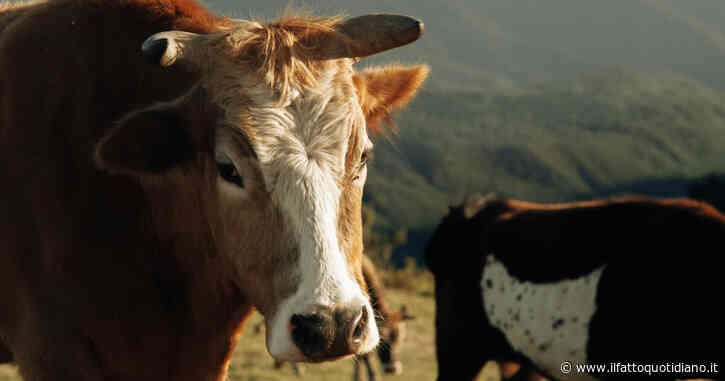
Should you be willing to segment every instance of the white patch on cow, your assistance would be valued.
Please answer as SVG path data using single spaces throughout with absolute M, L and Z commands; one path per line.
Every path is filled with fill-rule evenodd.
M 291 92 L 292 97 L 282 102 L 271 99 L 253 99 L 248 113 L 255 124 L 255 148 L 269 193 L 288 221 L 299 248 L 299 269 L 296 275 L 301 281 L 296 292 L 285 300 L 277 311 L 270 326 L 268 348 L 271 354 L 278 359 L 293 361 L 305 360 L 302 352 L 293 344 L 288 327 L 292 315 L 313 313 L 320 308 L 339 308 L 349 306 L 364 306 L 368 311 L 368 322 L 361 351 L 370 351 L 377 345 L 379 338 L 372 307 L 348 268 L 345 254 L 339 244 L 337 218 L 341 190 L 338 185 L 345 172 L 345 157 L 352 128 L 365 128 L 364 116 L 356 99 L 346 99 L 331 86 L 333 71 L 317 81 L 320 87 L 317 91 Z
M 501 331 L 513 348 L 526 356 L 535 364 L 555 377 L 562 380 L 595 380 L 587 375 L 574 372 L 563 374 L 560 370 L 562 361 L 569 361 L 574 364 L 583 364 L 587 361 L 586 352 L 589 325 L 596 308 L 595 301 L 597 287 L 603 266 L 580 278 L 552 283 L 536 284 L 529 282 L 523 282 L 509 274 L 505 266 L 492 255 L 488 255 L 481 280 L 484 308 L 490 323 Z

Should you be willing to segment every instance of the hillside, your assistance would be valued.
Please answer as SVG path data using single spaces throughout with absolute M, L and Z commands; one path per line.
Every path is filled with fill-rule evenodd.
M 537 201 L 571 200 L 625 192 L 647 193 L 657 195 L 684 194 L 687 182 L 706 173 L 725 168 L 725 95 L 693 81 L 668 75 L 655 75 L 616 70 L 610 70 L 516 94 L 469 92 L 422 92 L 406 112 L 397 118 L 401 133 L 391 141 L 378 140 L 366 190 L 366 200 L 378 213 L 376 222 L 380 228 L 395 230 L 405 226 L 418 233 L 412 240 L 424 241 L 427 233 L 444 213 L 447 205 L 459 202 L 464 194 L 471 192 L 495 192 L 502 196 Z M 413 246 L 406 255 L 419 256 L 422 242 L 410 242 Z

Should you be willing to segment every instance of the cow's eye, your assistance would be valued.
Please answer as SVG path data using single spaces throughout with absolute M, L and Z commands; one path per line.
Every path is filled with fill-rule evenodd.
M 228 182 L 236 185 L 241 188 L 245 187 L 244 186 L 244 182 L 242 177 L 236 168 L 233 163 L 221 162 L 216 163 L 219 175 L 221 178 Z
M 356 168 L 357 175 L 353 177 L 354 182 L 355 181 L 359 180 L 360 176 L 362 172 L 366 167 L 368 163 L 371 158 L 371 151 L 367 150 L 362 153 L 360 161 L 357 167 Z

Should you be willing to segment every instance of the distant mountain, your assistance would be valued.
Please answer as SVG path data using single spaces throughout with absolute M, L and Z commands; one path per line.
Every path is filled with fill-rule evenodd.
M 379 213 L 378 220 L 392 227 L 429 228 L 441 217 L 447 205 L 459 202 L 468 192 L 495 192 L 502 196 L 535 201 L 559 201 L 605 195 L 617 192 L 644 190 L 650 194 L 670 195 L 667 183 L 681 191 L 682 183 L 710 172 L 725 169 L 725 95 L 686 78 L 609 70 L 538 88 L 516 95 L 476 92 L 423 92 L 398 120 L 401 134 L 390 143 L 378 138 L 367 187 L 366 199 Z M 665 182 L 651 182 L 649 189 L 644 186 L 649 180 L 671 179 Z M 626 185 L 640 183 L 638 187 Z
M 690 77 L 725 90 L 725 2 L 718 0 L 683 1 L 679 0 L 558 0 L 537 1 L 523 0 L 379 0 L 354 1 L 311 0 L 306 2 L 294 1 L 322 14 L 404 13 L 424 20 L 426 35 L 414 44 L 376 57 L 368 62 L 406 61 L 427 62 L 434 68 L 430 88 L 460 89 L 523 88 L 536 84 L 570 78 L 580 73 L 592 72 L 615 66 L 638 71 L 655 72 L 673 72 Z M 206 0 L 211 8 L 235 17 L 257 16 L 267 18 L 275 17 L 289 4 L 289 0 L 252 0 L 241 2 L 229 0 Z

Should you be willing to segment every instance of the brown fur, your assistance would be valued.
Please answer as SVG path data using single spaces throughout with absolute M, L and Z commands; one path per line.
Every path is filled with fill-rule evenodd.
M 71 380 L 222 380 L 242 325 L 255 306 L 263 312 L 275 309 L 274 302 L 291 290 L 258 287 L 280 277 L 274 257 L 243 256 L 243 277 L 221 252 L 292 252 L 288 242 L 278 241 L 286 226 L 262 188 L 251 193 L 252 210 L 219 211 L 214 188 L 213 125 L 223 111 L 211 106 L 203 89 L 193 87 L 200 75 L 181 65 L 164 68 L 145 62 L 140 52 L 141 43 L 152 34 L 172 29 L 204 34 L 228 30 L 231 21 L 213 15 L 193 0 L 59 0 L 0 11 L 0 70 L 4 74 L 0 89 L 0 229 L 5 246 L 0 256 L 1 279 L 0 292 L 0 341 L 6 343 L 26 380 L 66 379 Z M 260 29 L 260 49 L 279 55 L 260 64 L 274 74 L 266 78 L 275 83 L 305 82 L 311 66 L 296 64 L 297 52 L 283 53 L 290 36 L 307 36 L 307 30 L 327 30 L 329 21 L 289 18 Z M 148 110 L 157 108 L 161 116 L 173 111 L 186 130 L 193 155 L 184 152 L 171 163 L 159 163 L 158 174 L 144 172 L 155 158 L 147 156 L 146 140 L 133 140 L 158 125 L 159 120 L 144 122 Z M 362 251 L 360 212 L 361 191 L 352 192 L 346 185 L 341 204 L 350 220 L 340 219 L 350 235 L 351 254 L 359 256 Z M 256 222 L 245 226 L 244 231 L 225 232 L 219 221 L 235 219 Z M 98 142 L 112 136 L 128 148 L 119 152 Z M 119 136 L 113 125 L 137 128 L 132 136 Z M 352 258 L 350 267 L 363 285 L 359 261 Z M 391 97 L 399 103 L 415 93 L 411 89 Z M 96 160 L 106 172 L 100 171 L 93 159 L 96 147 L 107 147 Z M 217 240 L 220 235 L 238 237 L 236 242 Z
M 334 27 L 340 23 L 342 17 L 338 16 L 325 18 L 308 15 L 302 15 L 287 11 L 281 18 L 265 25 L 254 21 L 251 32 L 236 42 L 240 46 L 239 59 L 251 61 L 257 68 L 270 86 L 279 85 L 283 98 L 287 94 L 291 86 L 315 87 L 316 79 L 324 68 L 333 63 L 333 61 L 322 61 L 315 59 L 320 45 L 327 36 L 334 35 L 341 39 L 345 38 L 335 31 Z
M 392 65 L 385 67 L 366 70 L 356 75 L 354 80 L 367 122 L 368 127 L 373 133 L 384 132 L 380 127 L 380 121 L 388 121 L 392 124 L 390 117 L 393 110 L 403 107 L 412 99 L 430 72 L 430 68 L 425 65 L 410 67 L 405 67 L 397 65 Z M 390 78 L 402 78 L 403 80 L 391 81 Z
M 4 26 L 0 51 L 0 69 L 5 74 L 0 93 L 4 106 L 0 115 L 0 149 L 2 157 L 2 215 L 3 241 L 12 241 L 0 257 L 5 292 L 0 295 L 0 334 L 11 349 L 25 380 L 68 379 L 176 379 L 203 380 L 222 379 L 239 330 L 252 307 L 247 298 L 232 281 L 220 257 L 213 257 L 212 239 L 202 233 L 209 228 L 189 225 L 198 220 L 196 189 L 178 196 L 189 208 L 170 208 L 169 192 L 145 192 L 133 179 L 99 174 L 91 160 L 94 145 L 112 122 L 131 109 L 177 96 L 190 86 L 195 77 L 174 68 L 162 77 L 160 68 L 146 64 L 138 52 L 140 44 L 149 34 L 170 29 L 184 29 L 202 33 L 214 31 L 217 19 L 193 2 L 183 1 L 135 2 L 55 1 L 22 8 L 23 14 Z M 184 221 L 184 226 L 166 224 L 171 220 Z M 165 232 L 153 231 L 159 224 L 167 227 Z M 83 50 L 83 46 L 98 46 L 99 50 Z M 171 250 L 176 256 L 163 255 Z
M 544 204 L 518 200 L 505 200 L 506 205 L 511 211 L 500 216 L 501 220 L 511 219 L 521 212 L 548 212 L 555 213 L 569 209 L 582 208 L 600 208 L 619 203 L 621 204 L 636 203 L 658 205 L 672 207 L 674 206 L 693 210 L 697 210 L 698 214 L 711 217 L 722 218 L 722 213 L 712 206 L 704 202 L 686 198 L 677 198 L 653 199 L 640 196 L 625 196 L 623 197 L 616 197 L 609 199 L 562 203 L 558 203 Z

